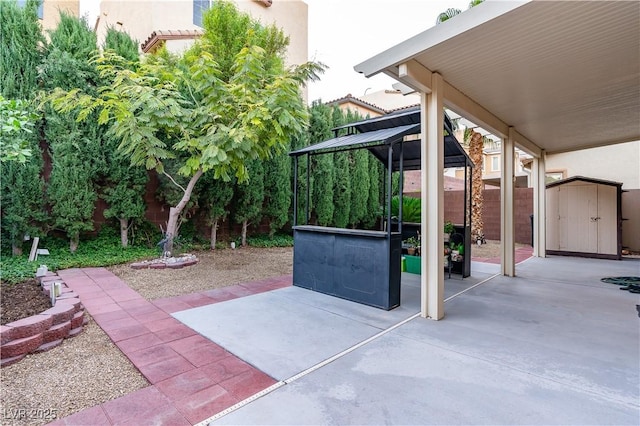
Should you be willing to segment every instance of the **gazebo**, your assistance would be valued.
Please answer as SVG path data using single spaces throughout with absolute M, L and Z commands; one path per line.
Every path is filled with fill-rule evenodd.
M 400 305 L 400 279 L 402 240 L 402 179 L 400 179 L 398 194 L 400 198 L 397 231 L 386 225 L 383 230 L 345 229 L 310 225 L 309 188 L 307 183 L 306 206 L 303 224 L 299 224 L 298 201 L 298 165 L 300 157 L 305 156 L 309 165 L 311 156 L 358 149 L 367 149 L 373 156 L 384 164 L 386 169 L 385 216 L 383 223 L 391 224 L 392 173 L 398 171 L 402 175 L 403 170 L 420 170 L 422 153 L 420 144 L 421 120 L 420 108 L 415 107 L 380 117 L 359 121 L 334 129 L 335 138 L 291 152 L 294 159 L 294 249 L 293 284 L 298 286 L 388 310 Z M 444 114 L 444 167 L 465 167 L 465 212 L 462 227 L 467 253 L 470 245 L 470 223 L 467 212 L 471 199 L 468 168 L 473 166 L 468 156 L 455 137 L 451 120 Z M 470 263 L 469 256 L 465 256 L 462 272 L 464 276 L 469 275 Z M 307 167 L 307 182 L 309 181 L 309 167 Z

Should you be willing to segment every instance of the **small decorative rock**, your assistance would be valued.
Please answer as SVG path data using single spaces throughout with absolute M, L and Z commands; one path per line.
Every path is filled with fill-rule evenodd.
M 198 263 L 198 260 L 196 256 L 192 254 L 185 254 L 178 257 L 166 257 L 134 263 L 130 266 L 134 269 L 163 269 L 167 268 L 174 269 L 179 269 L 188 266 L 194 265 Z

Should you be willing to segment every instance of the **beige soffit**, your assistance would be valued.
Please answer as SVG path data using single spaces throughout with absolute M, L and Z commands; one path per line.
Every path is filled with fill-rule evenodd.
M 640 140 L 640 1 L 493 1 L 489 0 L 442 24 L 433 27 L 355 66 L 355 70 L 369 76 L 382 72 L 415 89 L 419 88 L 416 77 L 429 86 L 429 72 L 439 72 L 448 84 L 549 153 L 568 151 L 629 141 Z M 411 64 L 412 78 L 399 77 L 399 65 Z M 445 105 L 453 108 L 445 93 Z

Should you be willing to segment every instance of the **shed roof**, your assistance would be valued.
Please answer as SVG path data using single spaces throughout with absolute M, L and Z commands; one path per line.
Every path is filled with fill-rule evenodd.
M 574 176 L 568 178 L 548 183 L 545 188 L 550 188 L 567 184 L 572 182 L 581 181 L 594 184 L 599 184 L 613 186 L 622 187 L 623 183 L 606 180 L 581 176 Z

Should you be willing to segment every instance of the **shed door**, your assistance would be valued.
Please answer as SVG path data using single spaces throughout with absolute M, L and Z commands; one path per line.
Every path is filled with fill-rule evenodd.
M 598 248 L 597 253 L 604 254 L 618 254 L 617 233 L 617 188 L 610 185 L 603 185 L 599 184 L 597 187 L 597 215 L 598 237 Z
M 566 204 L 560 202 L 566 206 L 566 210 L 567 248 L 561 247 L 561 250 L 579 252 L 594 253 L 598 253 L 598 189 L 596 185 L 566 185 L 562 187 L 559 195 L 561 200 L 566 200 Z M 563 192 L 566 192 L 566 197 L 563 197 Z

